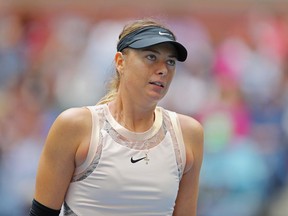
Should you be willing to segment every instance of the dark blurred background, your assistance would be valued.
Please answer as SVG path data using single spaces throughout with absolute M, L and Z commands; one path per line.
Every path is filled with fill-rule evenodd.
M 151 17 L 163 20 L 178 36 L 178 40 L 184 43 L 190 52 L 187 62 L 177 64 L 177 72 L 167 96 L 159 105 L 192 116 L 203 124 L 205 131 L 205 153 L 201 174 L 198 216 L 288 216 L 287 162 L 288 106 L 288 1 L 266 0 L 216 0 L 195 1 L 183 0 L 136 1 L 120 0 L 115 1 L 85 0 L 81 1 L 3 0 L 0 3 L 0 203 L 0 216 L 26 216 L 33 197 L 35 177 L 39 156 L 50 126 L 60 112 L 69 107 L 82 106 L 95 104 L 104 94 L 107 81 L 114 72 L 113 61 L 118 35 L 126 21 L 146 17 Z

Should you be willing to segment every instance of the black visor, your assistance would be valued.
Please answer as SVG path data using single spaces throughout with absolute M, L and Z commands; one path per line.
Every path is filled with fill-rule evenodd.
M 144 48 L 162 43 L 168 43 L 172 44 L 175 48 L 177 52 L 177 60 L 183 62 L 186 60 L 187 56 L 187 51 L 185 47 L 183 45 L 176 41 L 172 33 L 166 29 L 160 27 L 154 26 L 149 26 L 135 31 L 127 35 L 119 41 L 118 45 L 117 46 L 117 51 L 121 51 L 120 52 L 124 49 L 128 47 L 136 49 Z

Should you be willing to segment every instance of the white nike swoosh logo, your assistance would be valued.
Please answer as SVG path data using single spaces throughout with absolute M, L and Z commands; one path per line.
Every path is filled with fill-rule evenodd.
M 168 33 L 159 31 L 159 35 L 166 35 L 172 37 L 172 35 Z

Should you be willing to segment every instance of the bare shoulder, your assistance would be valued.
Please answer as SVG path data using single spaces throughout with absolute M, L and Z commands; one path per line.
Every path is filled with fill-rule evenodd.
M 187 127 L 191 129 L 200 129 L 201 131 L 202 127 L 202 124 L 201 126 L 200 122 L 193 118 L 189 116 L 177 113 L 179 120 L 181 124 L 181 127 L 185 127 L 185 128 Z
M 82 107 L 80 108 L 76 107 L 78 108 L 70 108 L 62 112 L 57 118 L 55 122 L 63 125 L 68 126 L 72 128 L 75 127 L 79 129 L 78 125 L 79 126 L 80 126 L 86 123 L 90 120 L 91 116 L 90 111 L 86 108 Z
M 73 144 L 75 150 L 91 128 L 91 115 L 89 110 L 85 108 L 71 108 L 64 111 L 57 117 L 49 131 L 47 143 L 49 146 L 50 144 L 56 145 L 58 142 L 61 146 L 66 145 L 70 145 L 71 148 Z M 52 142 L 48 142 L 51 140 Z
M 199 178 L 203 157 L 203 150 L 204 134 L 202 126 L 197 120 L 191 117 L 177 113 L 180 124 L 182 132 L 183 140 L 185 145 L 186 151 L 186 163 L 184 173 L 180 182 L 179 189 L 174 210 L 173 215 L 178 216 L 183 215 L 196 216 L 197 209 L 197 205 L 199 186 Z
M 203 154 L 204 132 L 203 128 L 200 122 L 193 118 L 189 116 L 181 114 L 178 114 L 178 116 L 182 132 L 184 142 L 186 149 L 186 165 L 185 172 L 189 171 L 192 167 L 196 168 L 196 167 L 200 168 L 202 163 Z
M 192 138 L 193 140 L 198 139 L 196 138 L 202 139 L 203 137 L 203 128 L 199 121 L 189 116 L 181 114 L 178 114 L 179 122 L 180 122 L 181 128 L 184 138 Z M 201 140 L 200 141 L 199 145 L 200 143 L 201 145 Z
M 81 163 L 80 159 L 76 159 L 79 149 L 82 144 L 87 142 L 89 136 L 91 123 L 91 116 L 90 111 L 85 108 L 71 108 L 62 112 L 56 119 L 50 129 L 40 158 L 36 181 L 35 199 L 41 203 L 51 208 L 57 209 L 61 208 L 65 195 L 67 189 L 75 169 L 75 164 L 77 167 L 77 163 Z

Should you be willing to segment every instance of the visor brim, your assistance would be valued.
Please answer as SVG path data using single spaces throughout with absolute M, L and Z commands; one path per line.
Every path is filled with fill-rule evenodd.
M 168 43 L 172 44 L 175 48 L 177 53 L 177 60 L 181 62 L 184 62 L 187 58 L 187 51 L 185 47 L 180 43 L 165 37 L 149 37 L 151 38 L 146 38 L 140 39 L 134 42 L 129 45 L 130 48 L 139 49 L 144 48 L 155 45 L 163 43 Z

